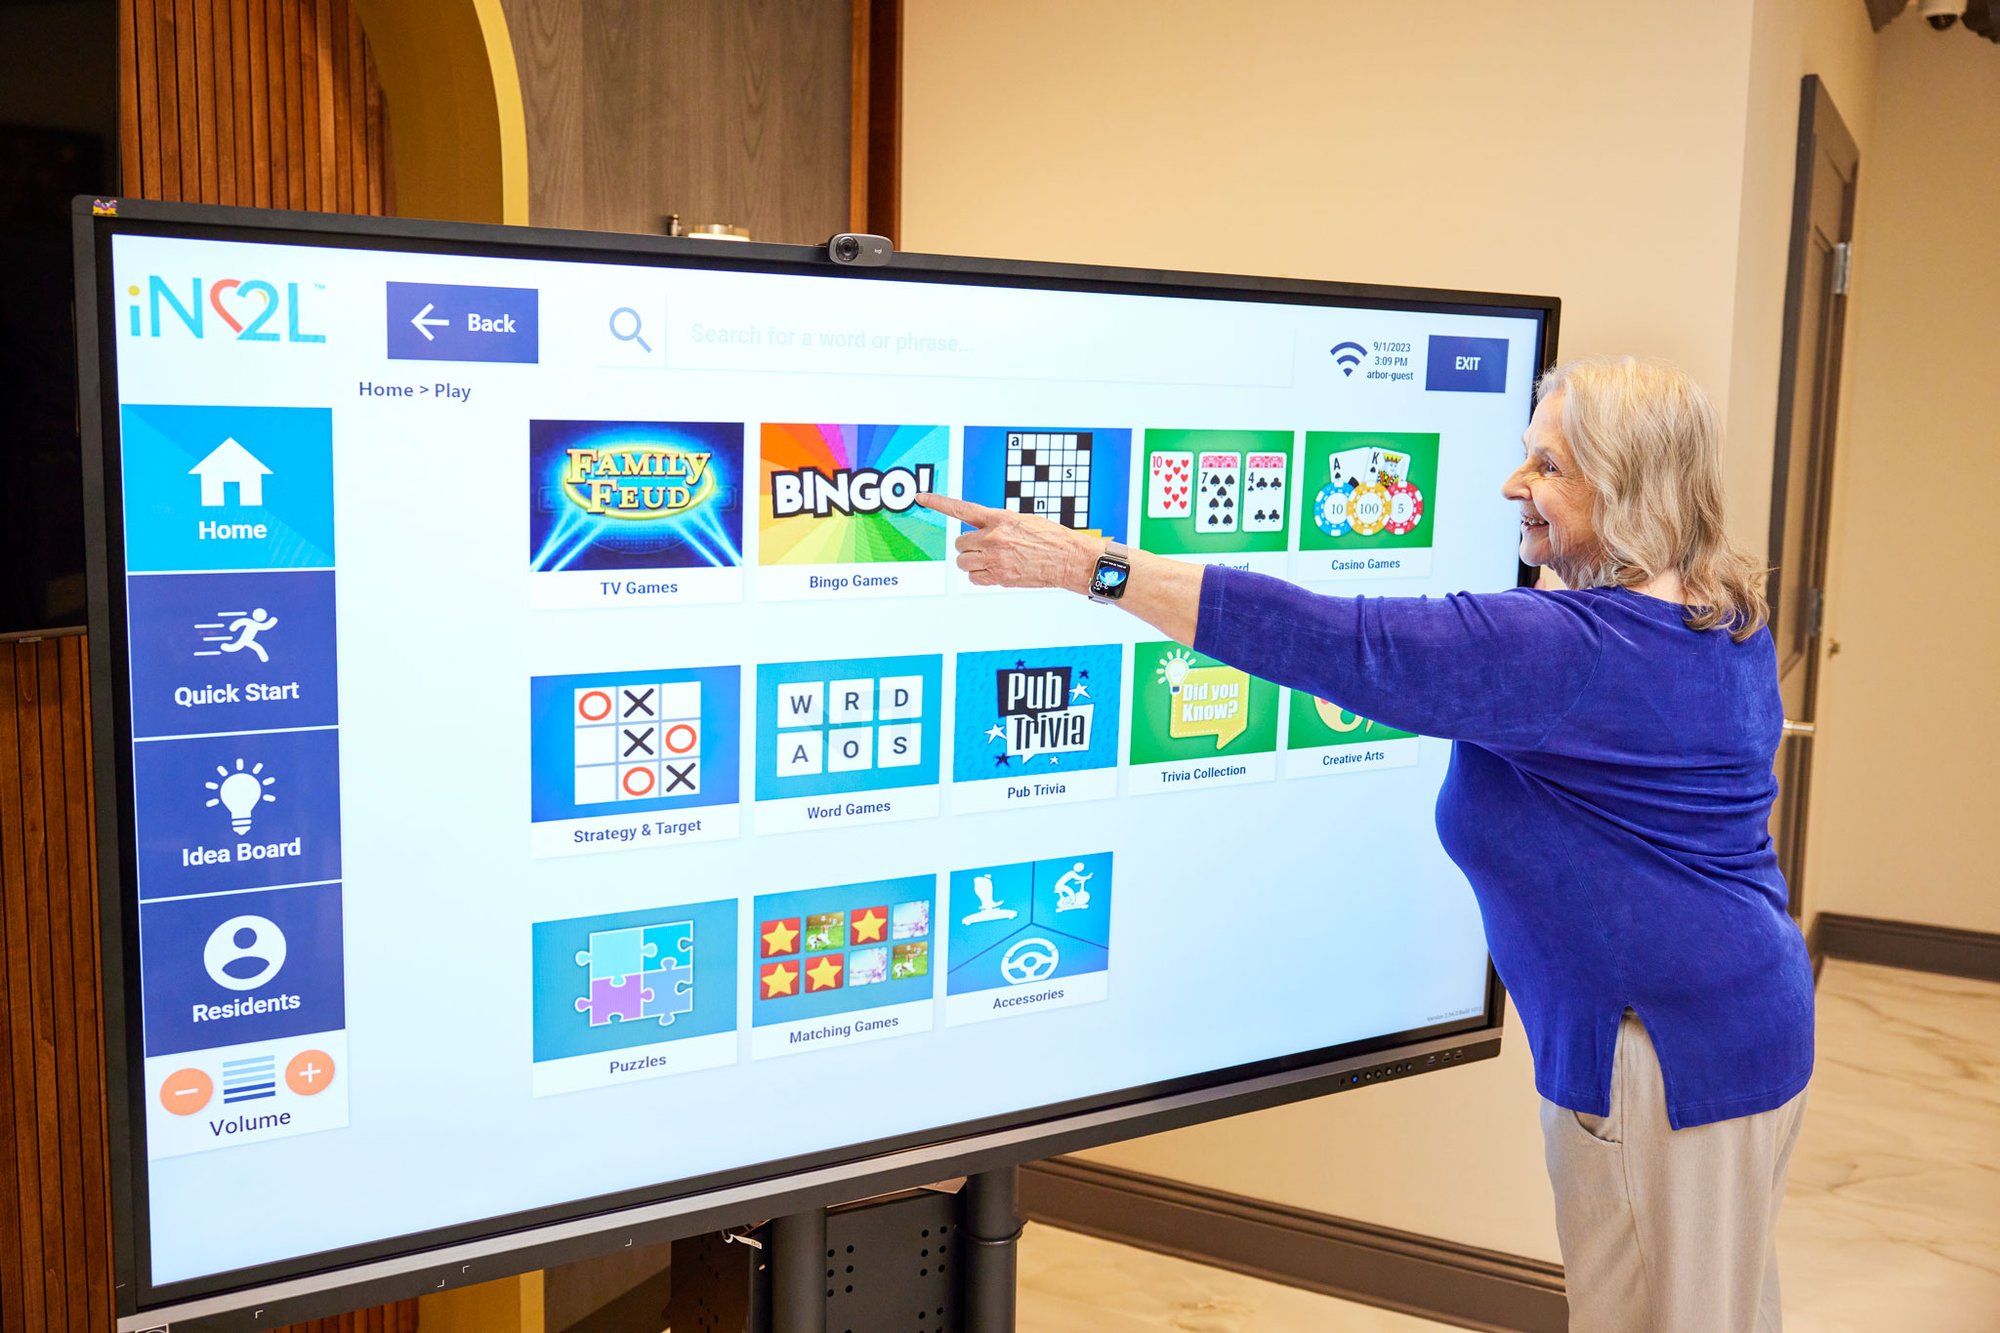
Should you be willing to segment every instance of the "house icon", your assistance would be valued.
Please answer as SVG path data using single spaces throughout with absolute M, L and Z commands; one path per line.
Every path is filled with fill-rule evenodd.
M 238 503 L 243 506 L 260 506 L 262 502 L 262 479 L 272 471 L 232 438 L 228 438 L 189 471 L 201 478 L 201 504 L 204 508 L 225 506 L 225 487 L 233 482 L 238 488 Z

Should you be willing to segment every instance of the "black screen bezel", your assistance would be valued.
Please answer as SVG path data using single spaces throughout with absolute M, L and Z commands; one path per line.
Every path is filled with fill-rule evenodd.
M 803 275 L 861 281 L 909 281 L 1534 318 L 1538 326 L 1537 372 L 1552 366 L 1561 302 L 1548 297 L 903 253 L 881 268 L 837 266 L 820 248 L 83 198 L 75 204 L 79 404 L 84 460 L 105 1040 L 117 1308 L 120 1315 L 171 1313 L 200 1317 L 256 1299 L 293 1317 L 341 1307 L 329 1292 L 382 1299 L 567 1261 L 617 1244 L 619 1235 L 664 1239 L 818 1203 L 833 1202 L 1327 1093 L 1361 1080 L 1353 1070 L 1445 1042 L 1469 1059 L 1497 1054 L 1505 995 L 1489 961 L 1485 1011 L 1481 1016 L 859 1144 L 406 1235 L 158 1286 L 150 1279 L 142 1037 L 137 969 L 137 901 L 133 883 L 133 788 L 114 316 L 109 249 L 115 234 Z M 479 1264 L 454 1264 L 434 1285 L 431 1266 L 400 1261 L 470 1246 L 482 1251 Z M 395 1259 L 397 1274 L 366 1276 L 354 1271 Z M 648 1207 L 683 1203 L 671 1216 L 639 1217 Z

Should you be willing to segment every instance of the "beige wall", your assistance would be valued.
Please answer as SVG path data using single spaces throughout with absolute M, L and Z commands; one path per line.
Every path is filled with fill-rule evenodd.
M 2000 880 L 1990 839 L 2000 774 L 2000 715 L 1992 706 L 1994 662 L 2000 658 L 2000 531 L 1993 500 L 2000 492 L 2000 240 L 2000 48 L 1957 31 L 1936 35 L 1908 14 L 1882 31 L 1875 129 L 1861 156 L 1857 235 L 1845 374 L 1849 395 L 1837 460 L 1835 544 L 1829 574 L 1829 638 L 1840 650 L 1823 659 L 1806 883 L 1807 908 L 2000 932 Z
M 1719 0 L 1663 6 L 1520 0 L 1447 7 L 1297 0 L 1228 7 L 1186 0 L 987 5 L 965 0 L 907 0 L 902 241 L 910 249 L 1559 294 L 1564 351 L 1639 350 L 1678 359 L 1707 385 L 1730 422 L 1730 483 L 1744 493 L 1731 522 L 1759 550 L 1766 530 L 1778 329 L 1799 77 L 1815 66 L 1844 105 L 1866 109 L 1873 70 L 1865 22 L 1853 0 Z M 1241 1193 L 1530 1256 L 1557 1257 L 1526 1048 L 1514 1028 L 1498 1062 L 1112 1147 L 1100 1159 Z

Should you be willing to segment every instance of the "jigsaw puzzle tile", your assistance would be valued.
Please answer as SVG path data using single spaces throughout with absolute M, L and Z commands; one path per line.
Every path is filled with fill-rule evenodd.
M 645 970 L 649 971 L 677 964 L 691 965 L 693 958 L 693 923 L 683 921 L 643 927 L 643 937 L 646 948 Z
M 641 973 L 617 978 L 592 978 L 590 996 L 578 998 L 575 1002 L 576 1011 L 590 1014 L 590 1026 L 602 1026 L 616 1020 L 637 1020 L 643 1016 L 643 1007 L 650 993 L 643 983 Z
M 662 1025 L 671 1025 L 677 1015 L 691 1011 L 694 1004 L 693 976 L 692 967 L 676 966 L 642 973 L 640 979 L 646 989 L 646 997 L 642 1009 L 642 1017 L 658 1018 Z
M 644 929 L 636 928 L 589 933 L 589 949 L 575 953 L 575 960 L 578 966 L 588 966 L 593 983 L 601 979 L 618 978 L 643 971 L 653 954 L 653 947 L 646 942 Z

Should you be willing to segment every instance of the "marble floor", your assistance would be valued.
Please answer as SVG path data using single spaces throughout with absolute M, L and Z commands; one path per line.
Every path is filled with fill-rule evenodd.
M 2000 1328 L 2000 985 L 1838 961 L 1827 962 L 1819 984 L 1819 1049 L 1806 1123 L 1793 1163 L 1779 1233 L 1788 1333 L 1996 1333 Z M 1030 1226 L 1020 1256 L 1019 1326 L 1023 1333 L 1115 1333 L 1143 1329 L 1241 1333 L 1399 1333 L 1445 1326 L 1049 1228 Z

